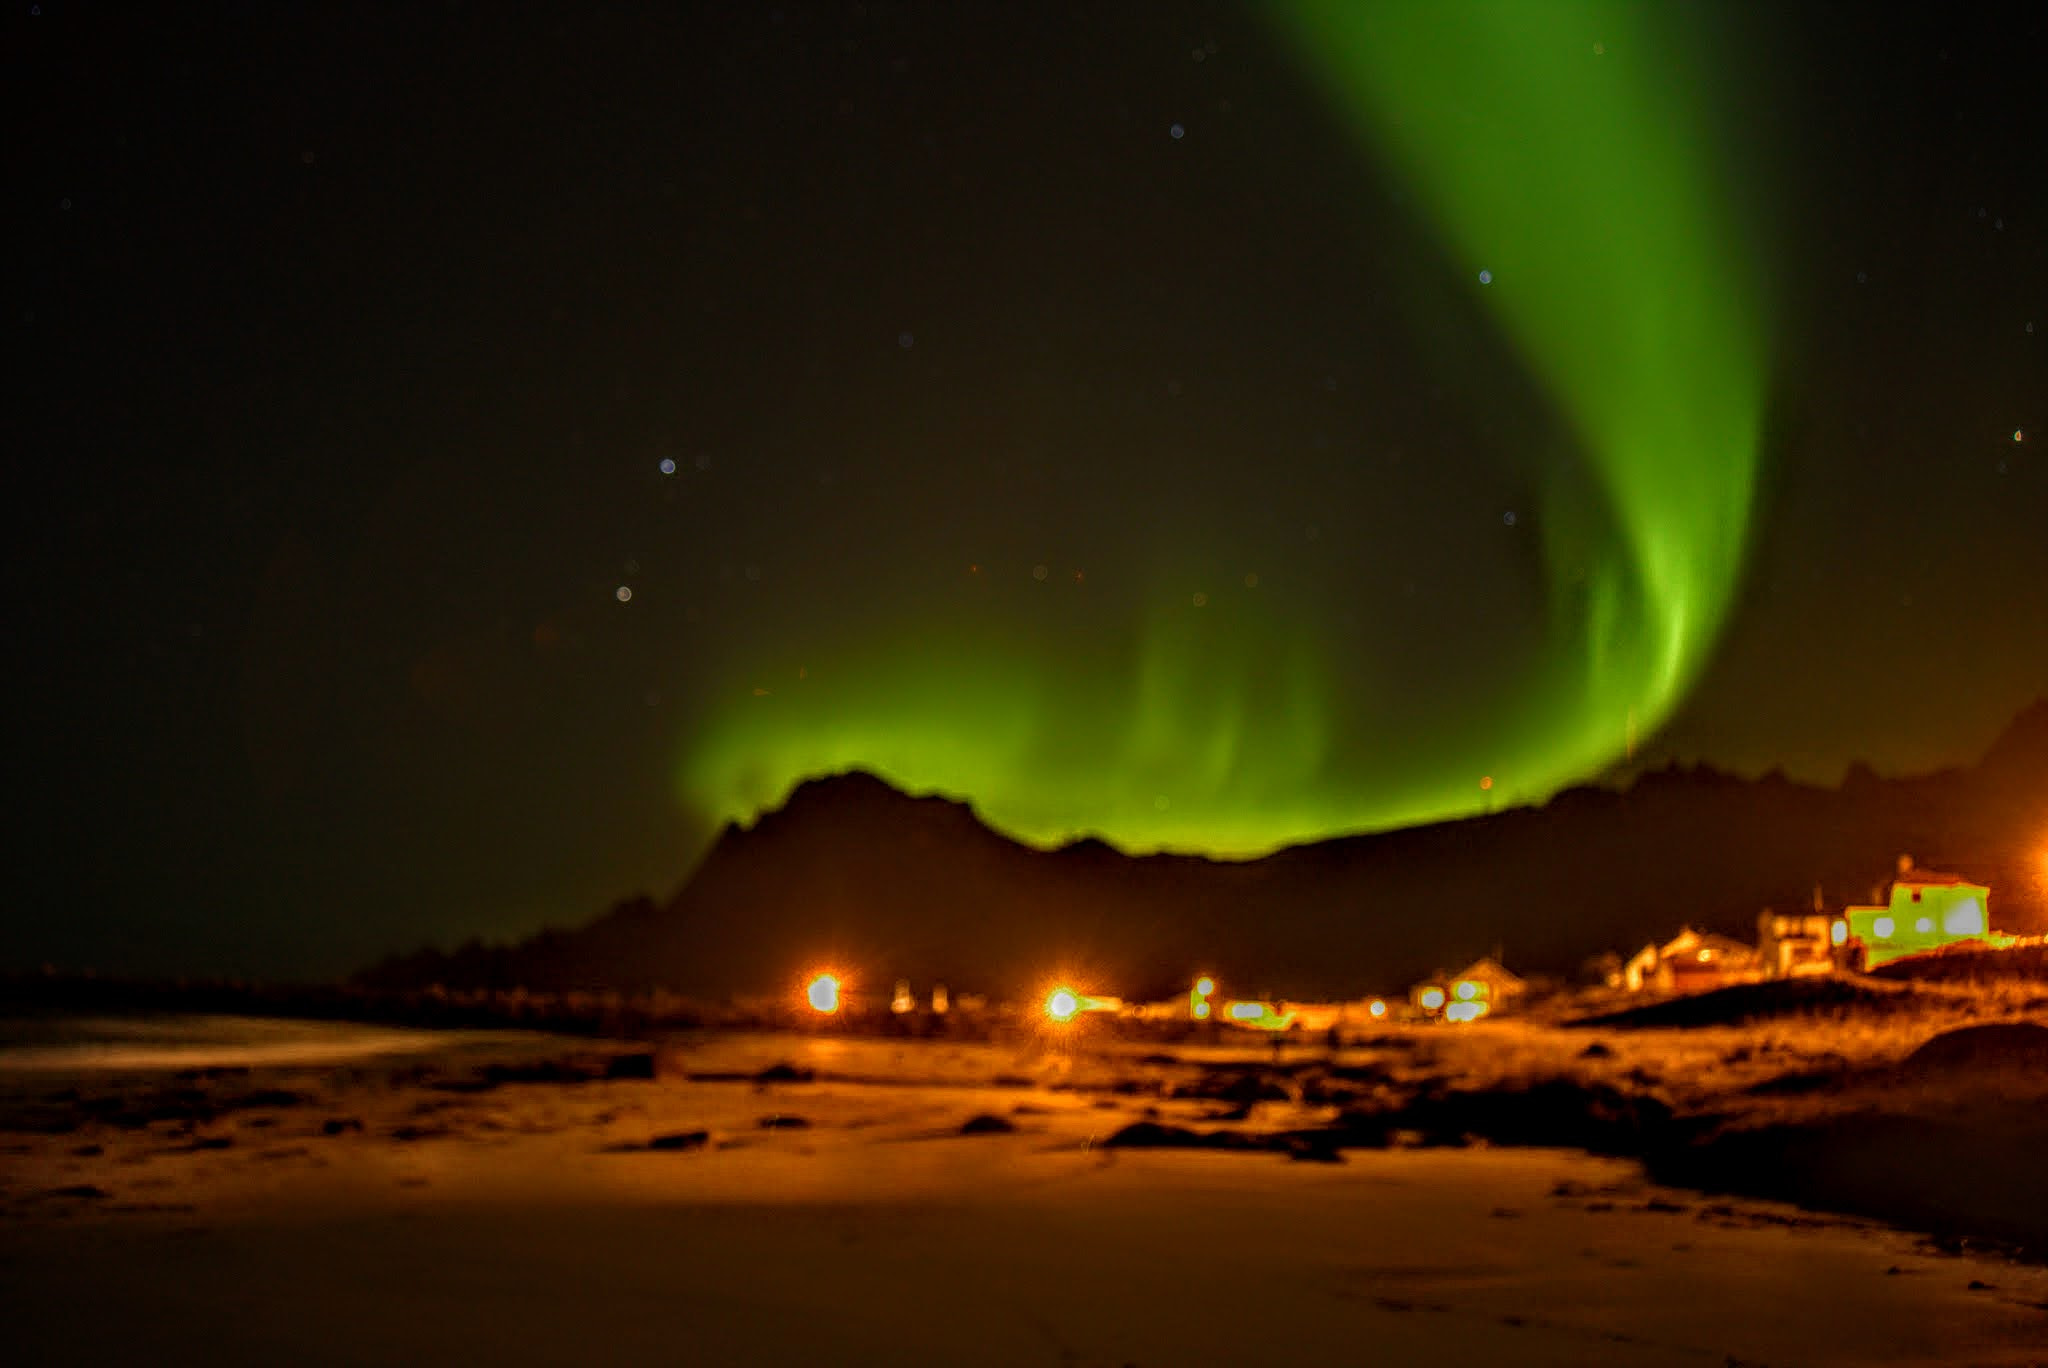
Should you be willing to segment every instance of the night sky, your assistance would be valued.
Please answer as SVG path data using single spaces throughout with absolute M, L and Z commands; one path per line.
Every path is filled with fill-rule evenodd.
M 1677 759 L 1834 782 L 1855 758 L 1896 773 L 1968 761 L 2048 682 L 2048 115 L 2048 17 L 1991 10 L 1569 5 L 1470 11 L 1298 4 L 840 5 L 280 7 L 17 5 L 3 61 L 16 90 L 14 308 L 16 856 L 0 965 L 326 975 L 397 947 L 580 921 L 634 889 L 673 889 L 714 832 L 813 774 L 853 766 L 968 799 L 1013 835 L 1232 854 L 1534 800 L 1594 774 Z

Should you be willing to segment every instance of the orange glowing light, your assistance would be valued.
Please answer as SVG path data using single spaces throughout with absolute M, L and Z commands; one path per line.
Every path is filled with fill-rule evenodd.
M 841 979 L 828 973 L 814 977 L 806 987 L 806 996 L 812 1009 L 822 1014 L 833 1014 L 840 1010 L 842 986 Z
M 1215 984 L 1212 978 L 1204 976 L 1196 981 L 1194 986 L 1196 992 L 1204 996 L 1212 995 L 1215 991 Z
M 1068 1022 L 1081 1010 L 1081 1000 L 1077 994 L 1065 987 L 1058 987 L 1051 991 L 1045 1000 L 1044 1009 L 1047 1016 L 1057 1022 Z
M 1831 924 L 1830 935 L 1832 944 L 1840 946 L 1846 943 L 1849 931 L 1848 922 L 1838 919 Z
M 1383 1018 L 1387 1013 L 1387 1004 L 1382 999 L 1373 999 L 1368 1006 L 1369 1014 L 1375 1018 Z
M 1494 782 L 1492 776 L 1488 775 L 1482 777 L 1479 782 L 1479 786 L 1482 791 L 1490 791 Z
M 1225 1005 L 1225 1016 L 1235 1024 L 1273 1032 L 1286 1030 L 1294 1023 L 1297 1014 L 1291 1010 L 1283 1012 L 1276 1010 L 1273 1004 L 1262 1001 L 1232 1001 Z
M 1191 1014 L 1195 1020 L 1207 1020 L 1211 1015 L 1211 1005 L 1207 1002 L 1197 1002 L 1192 1007 Z
M 1445 1020 L 1456 1023 L 1463 1023 L 1476 1020 L 1487 1014 L 1488 1008 L 1486 1003 L 1474 1001 L 1461 1001 L 1450 1005 L 1444 1011 Z
M 1872 929 L 1875 935 L 1881 938 L 1890 938 L 1895 930 L 1895 923 L 1891 917 L 1879 917 L 1872 922 Z
M 1454 987 L 1455 996 L 1462 1001 L 1473 1001 L 1478 995 L 1478 987 L 1473 981 L 1459 981 Z
M 1429 987 L 1422 992 L 1419 999 L 1420 1003 L 1426 1010 L 1433 1011 L 1443 1008 L 1446 998 L 1443 988 L 1435 987 Z

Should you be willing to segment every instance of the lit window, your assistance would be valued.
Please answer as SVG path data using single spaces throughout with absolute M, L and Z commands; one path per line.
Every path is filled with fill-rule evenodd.
M 1915 923 L 1915 932 L 1922 934 L 1928 934 L 1934 931 L 1934 922 L 1932 918 L 1924 916 L 1917 919 Z
M 1478 987 L 1473 981 L 1460 981 L 1455 986 L 1455 996 L 1462 1001 L 1472 1001 L 1478 996 Z
M 1832 923 L 1830 934 L 1832 943 L 1837 946 L 1845 944 L 1848 937 L 1849 928 L 1847 922 L 1842 920 L 1837 920 Z
M 1880 938 L 1889 938 L 1894 934 L 1895 924 L 1891 917 L 1886 916 L 1876 918 L 1871 925 L 1875 935 Z
M 1419 997 L 1419 1002 L 1425 1010 L 1434 1011 L 1443 1007 L 1446 997 L 1443 989 L 1436 987 L 1431 987 L 1424 990 Z
M 1983 935 L 1987 931 L 1983 905 L 1975 897 L 1960 899 L 1943 914 L 1943 929 L 1947 934 L 1960 936 Z

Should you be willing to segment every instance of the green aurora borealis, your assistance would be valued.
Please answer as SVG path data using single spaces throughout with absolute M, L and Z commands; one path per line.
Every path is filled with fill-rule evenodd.
M 789 660 L 772 687 L 734 688 L 687 742 L 678 772 L 682 801 L 718 818 L 747 820 L 807 777 L 864 767 L 908 790 L 966 798 L 996 827 L 1041 844 L 1096 834 L 1127 850 L 1175 849 L 1245 857 L 1305 839 L 1464 815 L 1504 801 L 1539 799 L 1608 765 L 1666 720 L 1698 675 L 1731 608 L 1749 527 L 1767 365 L 1758 298 L 1710 127 L 1657 52 L 1655 9 L 1598 3 L 1360 6 L 1334 0 L 1298 0 L 1279 23 L 1366 154 L 1410 192 L 1442 252 L 1434 264 L 1478 294 L 1553 410 L 1557 424 L 1503 458 L 1535 469 L 1545 591 L 1539 647 L 1505 663 L 1445 720 L 1417 722 L 1412 704 L 1334 648 L 1331 595 L 1260 593 L 1255 572 L 1168 553 L 1118 631 L 1077 639 L 985 624 L 971 612 L 846 629 L 838 646 Z

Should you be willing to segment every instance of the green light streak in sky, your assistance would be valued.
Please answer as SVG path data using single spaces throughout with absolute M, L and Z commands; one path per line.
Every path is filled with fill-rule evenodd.
M 1122 650 L 1078 660 L 1070 648 L 941 621 L 882 635 L 889 648 L 841 651 L 798 685 L 753 697 L 710 720 L 686 752 L 680 783 L 686 802 L 724 818 L 747 818 L 806 777 L 860 766 L 911 790 L 967 797 L 995 826 L 1042 843 L 1094 832 L 1128 849 L 1175 848 L 1243 856 L 1317 836 L 1465 815 L 1503 796 L 1535 799 L 1604 767 L 1665 721 L 1697 677 L 1727 616 L 1741 570 L 1754 485 L 1765 364 L 1756 294 L 1700 113 L 1688 106 L 1656 8 L 1581 0 L 1364 6 L 1352 0 L 1291 0 L 1283 23 L 1366 148 L 1415 194 L 1451 268 L 1468 280 L 1552 403 L 1570 447 L 1514 453 L 1541 471 L 1547 607 L 1543 647 L 1452 726 L 1432 732 L 1411 720 L 1432 703 L 1386 696 L 1332 664 L 1328 622 L 1272 610 L 1272 595 L 1222 594 L 1199 609 L 1181 592 L 1159 594 Z M 1385 754 L 1419 734 L 1429 747 L 1390 769 Z M 1497 794 L 1481 792 L 1479 774 L 1504 775 Z

